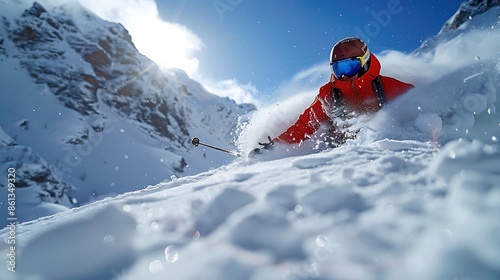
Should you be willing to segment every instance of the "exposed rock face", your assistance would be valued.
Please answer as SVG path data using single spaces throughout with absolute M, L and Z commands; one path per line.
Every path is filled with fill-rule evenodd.
M 113 193 L 118 193 L 139 188 L 152 184 L 174 175 L 183 175 L 187 166 L 194 163 L 190 159 L 190 135 L 204 135 L 204 140 L 230 143 L 239 116 L 256 108 L 250 104 L 237 104 L 231 100 L 213 95 L 179 69 L 161 69 L 153 62 L 138 52 L 127 30 L 120 24 L 104 21 L 75 2 L 58 5 L 49 1 L 30 3 L 21 1 L 6 3 L 0 1 L 0 61 L 9 61 L 1 66 L 2 72 L 21 73 L 36 87 L 44 88 L 43 93 L 18 91 L 16 85 L 5 81 L 5 85 L 0 81 L 0 87 L 10 86 L 15 97 L 4 94 L 0 95 L 0 102 L 10 102 L 9 113 L 20 117 L 0 118 L 0 126 L 11 139 L 23 134 L 19 141 L 14 141 L 12 145 L 26 148 L 33 154 L 46 159 L 44 164 L 31 171 L 22 166 L 24 157 L 17 156 L 19 163 L 11 163 L 23 169 L 27 182 L 37 182 L 39 187 L 48 183 L 63 191 L 75 189 L 80 191 L 90 186 L 105 194 L 107 189 L 94 184 L 112 185 Z M 127 176 L 134 178 L 145 177 L 144 181 L 138 180 L 119 186 L 115 182 L 122 180 L 124 175 L 115 174 L 123 160 L 130 154 L 133 149 L 149 166 L 143 166 L 143 171 L 130 167 Z M 44 108 L 68 108 L 74 113 L 49 118 L 44 115 L 28 116 L 33 112 L 43 111 Z M 50 104 L 40 104 L 32 112 L 26 109 L 26 100 L 40 95 L 49 96 Z M 101 151 L 106 157 L 94 151 L 104 149 L 103 139 L 108 142 L 116 141 L 116 150 L 111 142 L 113 152 Z M 8 144 L 0 148 L 0 157 L 4 151 L 9 160 L 13 148 Z M 50 171 L 60 171 L 66 175 L 56 180 L 51 175 Z M 99 175 L 95 171 L 111 167 L 111 171 Z M 94 172 L 84 170 L 83 162 L 92 167 Z M 107 181 L 97 178 L 102 175 L 110 176 Z M 127 127 L 128 137 L 120 133 L 125 131 L 122 127 Z M 36 125 L 43 120 L 43 129 Z M 161 162 L 157 158 L 160 151 L 162 156 Z M 23 183 L 23 186 L 32 186 L 32 183 Z

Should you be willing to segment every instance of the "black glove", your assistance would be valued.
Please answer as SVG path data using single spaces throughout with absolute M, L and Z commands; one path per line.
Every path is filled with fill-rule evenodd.
M 262 149 L 267 150 L 272 150 L 274 143 L 274 142 L 270 136 L 268 136 L 269 143 L 263 143 L 259 142 L 258 144 L 262 146 L 261 148 L 256 148 L 250 152 L 248 156 L 251 157 L 255 156 L 256 154 L 260 154 Z

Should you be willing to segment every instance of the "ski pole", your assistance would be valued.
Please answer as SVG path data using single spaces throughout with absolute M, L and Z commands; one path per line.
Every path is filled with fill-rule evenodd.
M 207 144 L 200 142 L 199 138 L 195 138 L 197 137 L 193 138 L 191 143 L 196 147 L 200 145 L 214 149 L 219 151 L 233 155 L 238 157 L 242 157 L 241 156 L 239 153 L 221 148 Z

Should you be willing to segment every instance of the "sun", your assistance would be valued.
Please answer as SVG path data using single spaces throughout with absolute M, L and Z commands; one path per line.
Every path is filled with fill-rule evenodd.
M 160 67 L 169 68 L 178 68 L 183 70 L 192 77 L 197 72 L 199 61 L 194 55 L 201 50 L 203 44 L 200 38 L 192 31 L 186 27 L 175 23 L 164 21 L 159 17 L 157 3 L 153 0 L 79 0 L 80 4 L 86 7 L 95 13 L 100 17 L 108 21 L 121 23 L 129 32 L 132 37 L 132 40 L 138 51 L 157 63 Z
M 168 68 L 178 68 L 183 70 L 190 76 L 197 72 L 199 63 L 198 59 L 194 55 L 196 52 L 201 50 L 203 44 L 197 35 L 187 28 L 178 24 L 165 22 L 158 19 L 153 19 L 128 27 L 133 41 L 139 52 L 151 59 L 161 67 Z

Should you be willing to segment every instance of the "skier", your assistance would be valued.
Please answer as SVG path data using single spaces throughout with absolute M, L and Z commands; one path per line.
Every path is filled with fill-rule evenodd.
M 339 41 L 333 46 L 330 56 L 330 64 L 332 73 L 329 81 L 319 89 L 319 93 L 313 102 L 299 117 L 296 122 L 280 135 L 273 139 L 269 138 L 269 143 L 258 143 L 268 150 L 275 143 L 281 143 L 296 144 L 308 139 L 323 126 L 329 127 L 329 141 L 331 145 L 336 146 L 344 144 L 347 139 L 355 138 L 355 133 L 347 133 L 332 120 L 337 117 L 347 117 L 353 114 L 368 114 L 378 111 L 383 105 L 410 90 L 415 86 L 390 77 L 380 75 L 381 66 L 379 61 L 369 50 L 365 42 L 359 38 L 349 37 Z M 259 153 L 260 149 L 256 148 L 251 154 Z

